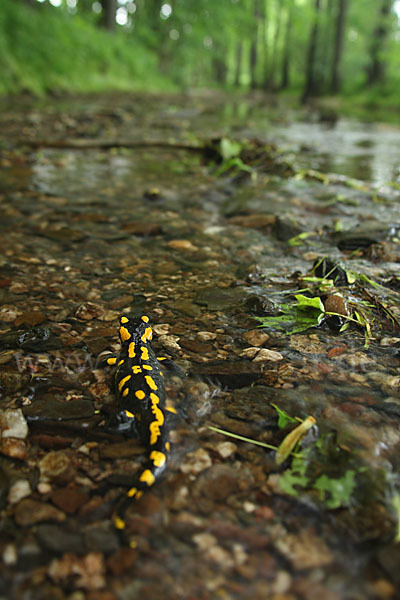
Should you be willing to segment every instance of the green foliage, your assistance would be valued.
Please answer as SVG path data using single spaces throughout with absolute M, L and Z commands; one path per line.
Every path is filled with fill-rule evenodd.
M 0 93 L 28 91 L 37 94 L 56 89 L 74 91 L 104 90 L 108 88 L 121 89 L 132 89 L 152 85 L 151 76 L 156 73 L 156 59 L 144 46 L 136 43 L 122 31 L 119 35 L 112 36 L 77 15 L 73 17 L 61 10 L 56 10 L 49 6 L 30 7 L 13 0 L 3 0 L 0 15 L 0 63 L 2 75 L 0 83 Z
M 278 427 L 282 429 L 282 428 L 286 427 L 287 424 L 292 423 L 297 423 L 297 420 L 291 416 L 284 410 L 279 407 L 275 404 L 271 402 L 271 406 L 277 411 L 278 415 Z
M 284 331 L 289 335 L 301 332 L 319 325 L 325 316 L 325 309 L 319 297 L 312 298 L 297 294 L 295 297 L 297 301 L 297 305 L 284 303 L 280 305 L 281 315 L 268 317 L 255 317 L 261 322 L 260 327 L 271 327 Z

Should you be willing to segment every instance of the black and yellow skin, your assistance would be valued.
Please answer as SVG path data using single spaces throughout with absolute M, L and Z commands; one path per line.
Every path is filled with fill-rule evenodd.
M 123 514 L 134 498 L 138 499 L 146 489 L 153 485 L 165 469 L 170 446 L 168 435 L 167 418 L 165 403 L 165 391 L 162 373 L 160 369 L 159 362 L 150 344 L 152 337 L 152 330 L 147 315 L 132 319 L 121 315 L 120 320 L 119 336 L 121 343 L 121 353 L 117 356 L 111 356 L 106 359 L 106 363 L 110 365 L 116 365 L 115 381 L 120 407 L 120 422 L 133 425 L 143 443 L 148 449 L 148 460 L 123 501 L 117 509 L 114 519 L 114 526 L 119 529 L 124 529 L 125 523 Z

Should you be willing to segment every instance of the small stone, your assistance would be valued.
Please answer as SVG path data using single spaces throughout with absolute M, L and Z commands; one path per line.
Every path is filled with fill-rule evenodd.
M 68 453 L 61 451 L 52 451 L 47 454 L 40 460 L 39 465 L 41 476 L 41 480 L 44 481 L 52 480 L 60 484 L 67 483 L 74 479 L 76 471 L 76 467 L 71 461 L 71 457 Z
M 259 351 L 259 348 L 257 347 L 251 347 L 244 349 L 240 354 L 240 356 L 245 358 L 252 359 L 256 356 Z
M 61 521 L 65 520 L 66 516 L 65 514 L 50 504 L 28 498 L 24 498 L 17 506 L 15 510 L 15 520 L 19 526 L 28 526 L 46 521 Z
M 9 437 L 21 439 L 25 439 L 28 434 L 28 426 L 21 409 L 9 409 L 0 414 L 0 424 L 1 436 L 4 438 Z
M 248 343 L 253 347 L 260 347 L 264 345 L 268 340 L 270 336 L 266 333 L 260 329 L 254 329 L 244 333 L 242 337 Z
M 2 558 L 3 558 L 3 562 L 8 566 L 12 566 L 16 564 L 18 556 L 17 553 L 16 545 L 11 543 L 6 545 L 3 551 Z
M 46 320 L 46 316 L 42 313 L 38 311 L 32 311 L 27 311 L 23 313 L 15 320 L 15 324 L 18 328 L 21 324 L 25 324 L 33 327 L 42 323 Z
M 323 540 L 311 530 L 304 529 L 296 534 L 289 533 L 285 535 L 281 535 L 275 539 L 275 545 L 279 551 L 290 561 L 294 568 L 300 570 L 321 567 L 331 564 L 334 558 L 331 552 Z
M 200 550 L 205 550 L 208 548 L 217 544 L 217 539 L 212 534 L 205 532 L 201 532 L 203 533 L 198 533 L 192 536 L 193 541 Z
M 73 514 L 77 512 L 79 508 L 85 504 L 89 499 L 89 495 L 77 489 L 68 487 L 66 488 L 61 488 L 53 492 L 51 496 L 51 501 L 59 508 L 68 514 Z
M 380 340 L 380 345 L 386 347 L 394 346 L 395 345 L 400 343 L 400 338 L 394 337 L 385 337 Z
M 11 486 L 8 495 L 8 500 L 10 504 L 16 504 L 24 498 L 30 495 L 32 491 L 28 480 L 19 479 L 14 482 Z
M 98 552 L 92 552 L 83 557 L 79 557 L 73 554 L 66 554 L 60 559 L 53 560 L 50 565 L 48 572 L 50 578 L 57 582 L 69 580 L 73 577 L 76 578 L 76 586 L 84 588 L 88 590 L 97 590 L 105 587 L 105 569 L 104 558 L 102 554 Z
M 180 338 L 178 336 L 168 335 L 161 335 L 158 339 L 161 344 L 165 349 L 170 351 L 173 352 L 178 352 L 182 349 L 181 348 L 178 343 L 177 343 Z
M 193 452 L 189 452 L 184 458 L 180 466 L 180 470 L 184 473 L 197 474 L 204 470 L 209 468 L 212 464 L 210 456 L 204 449 L 200 448 Z
M 276 362 L 284 359 L 283 355 L 279 352 L 271 350 L 264 348 L 262 348 L 258 353 L 253 360 L 253 362 L 267 362 L 269 361 Z
M 178 250 L 185 251 L 193 252 L 198 250 L 198 247 L 193 245 L 191 241 L 190 240 L 180 239 L 175 239 L 177 240 L 172 240 L 167 243 L 168 247 Z
M 136 549 L 128 548 L 123 547 L 119 549 L 116 553 L 107 560 L 107 566 L 108 568 L 114 576 L 118 576 L 127 571 L 131 569 L 133 565 L 136 561 L 138 557 L 138 552 Z
M 0 440 L 0 453 L 11 458 L 23 461 L 27 458 L 27 451 L 25 441 L 20 439 L 12 438 L 5 438 Z
M 101 306 L 91 302 L 87 302 L 80 305 L 75 313 L 76 318 L 87 321 L 102 317 L 104 313 L 104 308 Z
M 205 331 L 201 331 L 196 334 L 200 341 L 206 342 L 215 340 L 217 338 L 217 334 L 212 332 Z
M 221 442 L 216 445 L 215 449 L 218 454 L 224 459 L 229 457 L 233 455 L 237 450 L 237 445 L 232 442 L 226 441 L 225 442 Z
M 7 322 L 5 323 L 10 323 L 14 322 L 17 317 L 23 313 L 19 310 L 13 307 L 11 307 L 5 306 L 0 309 L 0 321 Z
M 166 335 L 168 334 L 170 328 L 170 324 L 166 323 L 162 324 L 159 324 L 153 325 L 153 328 L 154 332 L 157 336 Z

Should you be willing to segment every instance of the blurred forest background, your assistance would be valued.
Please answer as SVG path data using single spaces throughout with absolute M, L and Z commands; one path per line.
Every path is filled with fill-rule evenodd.
M 397 107 L 400 103 L 400 0 L 386 0 L 24 0 L 1 0 L 0 17 L 0 61 L 1 65 L 0 94 L 27 92 L 38 94 L 57 91 L 84 92 L 114 90 L 135 90 L 168 91 L 192 88 L 218 88 L 277 92 L 305 100 L 311 97 L 336 96 L 363 104 Z

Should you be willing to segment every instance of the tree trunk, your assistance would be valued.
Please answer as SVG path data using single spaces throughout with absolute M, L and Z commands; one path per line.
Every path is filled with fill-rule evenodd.
M 370 63 L 367 69 L 367 84 L 370 85 L 382 84 L 385 80 L 386 65 L 382 55 L 387 37 L 389 26 L 389 17 L 393 2 L 390 0 L 381 0 L 378 22 L 372 34 L 372 40 L 370 48 Z
M 275 76 L 277 64 L 278 48 L 278 44 L 280 33 L 281 28 L 282 12 L 282 4 L 281 0 L 277 0 L 277 13 L 273 44 L 271 57 L 269 74 L 266 87 L 267 90 L 272 90 L 276 87 L 275 84 Z
M 290 83 L 290 67 L 291 45 L 291 34 L 293 19 L 293 0 L 289 0 L 287 10 L 286 30 L 285 35 L 285 41 L 284 46 L 282 63 L 281 82 L 280 88 L 281 90 L 289 88 Z
M 116 20 L 115 20 L 117 5 L 117 0 L 101 0 L 102 8 L 103 11 L 102 16 L 102 24 L 107 30 L 111 32 L 115 30 Z
M 238 41 L 236 47 L 235 65 L 234 84 L 236 87 L 240 87 L 241 83 L 241 73 L 242 63 L 243 49 L 243 45 L 241 41 Z
M 346 16 L 348 4 L 348 0 L 339 0 L 339 4 L 338 9 L 336 23 L 334 46 L 334 50 L 332 66 L 332 70 L 330 88 L 330 93 L 337 94 L 341 90 L 340 67 L 342 55 Z
M 316 71 L 316 64 L 317 44 L 319 28 L 319 22 L 320 0 L 315 0 L 314 17 L 313 24 L 311 30 L 307 55 L 306 74 L 306 79 L 305 86 L 301 101 L 304 103 L 312 96 L 318 94 L 318 84 L 315 71 Z

